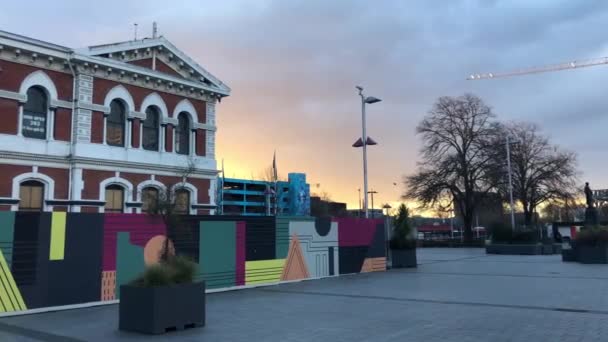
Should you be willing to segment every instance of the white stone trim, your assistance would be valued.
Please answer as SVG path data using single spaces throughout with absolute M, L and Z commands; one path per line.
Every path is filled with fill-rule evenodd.
M 192 103 L 187 99 L 182 99 L 176 106 L 173 112 L 173 113 L 172 117 L 177 120 L 178 115 L 182 112 L 185 112 L 189 114 L 191 119 L 190 124 L 191 122 L 191 127 L 195 127 L 198 122 L 198 115 L 196 110 Z
M 27 100 L 27 90 L 34 86 L 39 86 L 45 89 L 49 98 L 49 106 L 53 100 L 58 100 L 58 95 L 57 90 L 54 83 L 48 75 L 42 70 L 38 70 L 29 74 L 21 83 L 19 93 L 26 96 L 26 102 Z
M 26 95 L 19 93 L 0 89 L 0 98 L 15 100 L 22 103 L 26 102 L 27 98 Z
M 120 177 L 115 176 L 115 177 L 108 178 L 100 182 L 99 189 L 99 200 L 105 202 L 105 188 L 110 185 L 119 185 L 123 187 L 125 191 L 123 197 L 123 212 L 127 214 L 126 202 L 132 202 L 128 199 L 132 198 L 133 191 L 133 187 L 132 183 L 125 179 Z M 105 206 L 99 207 L 99 212 L 101 213 L 105 212 Z
M 118 99 L 122 100 L 126 106 L 126 115 L 127 115 L 136 108 L 133 99 L 131 95 L 125 87 L 121 85 L 117 85 L 110 90 L 106 95 L 104 102 L 104 107 L 110 108 L 110 104 L 113 100 Z M 108 112 L 109 114 L 109 109 Z
M 96 104 L 84 103 L 79 103 L 79 108 L 88 110 L 101 112 L 105 114 L 106 114 L 110 112 L 110 107 Z
M 140 107 L 140 112 L 144 114 L 144 120 L 145 116 L 146 109 L 150 106 L 155 106 L 160 110 L 160 115 L 159 122 L 163 122 L 163 119 L 169 116 L 168 110 L 166 105 L 164 101 L 158 93 L 154 92 L 146 96 L 143 101 Z
M 72 109 L 72 102 L 69 101 L 59 100 L 52 99 L 50 102 L 50 106 L 51 108 L 55 108 L 60 107 L 58 108 Z
M 137 201 L 140 202 L 142 201 L 142 190 L 148 187 L 153 187 L 159 190 L 160 191 L 165 191 L 166 187 L 164 184 L 156 180 L 150 179 L 137 184 Z
M 45 201 L 54 199 L 55 180 L 46 175 L 41 173 L 35 172 L 24 173 L 14 177 L 12 181 L 12 198 L 20 198 L 20 184 L 26 181 L 35 180 L 33 181 L 38 181 L 44 184 L 43 207 L 43 211 L 52 211 L 53 206 L 47 205 Z M 11 211 L 18 211 L 18 204 L 14 205 L 11 205 Z

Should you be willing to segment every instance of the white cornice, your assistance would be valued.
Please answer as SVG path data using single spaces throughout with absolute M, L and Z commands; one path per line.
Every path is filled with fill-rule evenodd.
M 230 96 L 230 90 L 228 90 L 207 86 L 201 83 L 195 82 L 178 77 L 173 76 L 146 68 L 114 60 L 107 58 L 78 54 L 73 56 L 75 60 L 89 63 L 101 65 L 138 74 L 143 76 L 147 76 L 162 80 L 166 82 L 171 82 L 201 90 L 225 96 Z
M 0 90 L 0 98 L 2 98 L 14 100 L 18 101 L 22 103 L 26 102 L 27 98 L 26 96 L 16 92 L 8 91 L 4 90 Z

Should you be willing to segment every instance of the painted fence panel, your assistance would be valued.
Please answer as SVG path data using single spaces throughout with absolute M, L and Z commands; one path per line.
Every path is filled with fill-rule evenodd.
M 161 219 L 150 215 L 118 214 L 0 212 L 0 312 L 7 312 L 91 302 L 108 301 L 120 298 L 120 285 L 130 282 L 142 272 L 146 266 L 156 263 L 167 236 L 167 231 Z M 293 217 L 195 216 L 186 216 L 178 232 L 169 236 L 169 243 L 176 252 L 190 257 L 198 264 L 197 279 L 205 279 L 209 289 L 280 282 L 361 272 L 382 271 L 386 270 L 385 227 L 380 219 L 361 219 Z

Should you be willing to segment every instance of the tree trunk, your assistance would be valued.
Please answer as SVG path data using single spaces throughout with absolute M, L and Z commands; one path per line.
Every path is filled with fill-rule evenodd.
M 464 233 L 463 238 L 464 242 L 471 242 L 473 238 L 472 227 L 473 215 L 469 214 L 465 214 L 467 215 L 463 215 Z
M 531 209 L 526 206 L 524 206 L 524 223 L 525 227 L 530 227 L 530 226 L 532 222 L 532 213 Z

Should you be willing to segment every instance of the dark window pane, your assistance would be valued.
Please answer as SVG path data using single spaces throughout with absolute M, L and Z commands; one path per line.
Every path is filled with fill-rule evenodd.
M 42 183 L 35 181 L 28 181 L 20 184 L 20 194 L 19 211 L 42 211 L 43 208 L 44 186 Z
M 125 139 L 124 135 L 125 131 L 125 108 L 121 102 L 117 100 L 113 100 L 110 105 L 110 112 L 107 118 L 106 123 L 107 124 L 106 131 L 106 141 L 108 145 L 117 146 L 124 146 Z
M 176 135 L 176 152 L 179 154 L 185 154 L 185 155 L 189 154 L 190 136 L 190 121 L 187 113 L 181 112 L 178 117 L 178 123 Z
M 146 118 L 143 123 L 143 142 L 142 144 L 144 149 L 147 150 L 157 151 L 159 147 L 159 115 L 158 110 L 154 107 L 148 107 L 146 110 Z
M 24 105 L 23 111 L 22 130 L 22 134 L 26 137 L 41 139 L 46 139 L 47 113 L 48 112 L 47 97 L 43 89 L 36 87 L 30 87 L 27 92 L 27 101 Z
M 143 189 L 142 194 L 142 211 L 147 212 L 150 210 L 154 209 L 155 206 L 159 195 L 158 189 L 150 187 L 148 188 Z
M 106 188 L 105 193 L 106 197 L 105 212 L 112 213 L 122 213 L 124 205 L 124 192 L 123 188 L 117 185 L 112 185 L 107 187 Z
M 189 214 L 190 200 L 190 194 L 188 190 L 184 189 L 180 189 L 175 192 L 175 213 L 180 214 Z

